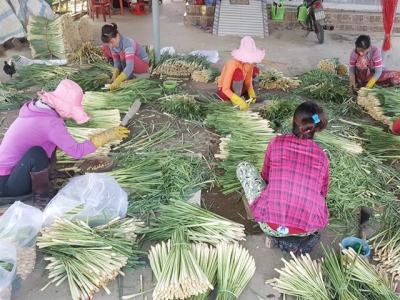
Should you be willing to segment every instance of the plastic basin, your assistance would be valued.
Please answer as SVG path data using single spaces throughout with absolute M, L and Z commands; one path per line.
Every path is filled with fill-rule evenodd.
M 342 246 L 347 249 L 347 248 L 352 247 L 357 253 L 357 249 L 358 251 L 360 245 L 362 245 L 362 249 L 360 253 L 363 257 L 367 257 L 370 255 L 370 251 L 371 251 L 369 246 L 366 242 L 359 238 L 353 237 L 347 237 L 343 239 L 341 243 Z
M 168 80 L 169 81 L 164 81 L 163 85 L 165 89 L 170 90 L 171 90 L 177 87 L 177 83 L 176 81 Z

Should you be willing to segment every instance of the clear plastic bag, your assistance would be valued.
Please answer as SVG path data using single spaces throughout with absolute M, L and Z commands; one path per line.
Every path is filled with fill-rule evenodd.
M 0 300 L 7 300 L 11 299 L 12 282 L 15 276 L 16 272 L 17 265 L 16 260 L 17 260 L 16 247 L 13 245 L 5 241 L 0 241 Z
M 9 242 L 17 247 L 30 247 L 36 243 L 36 235 L 42 226 L 43 214 L 40 210 L 36 208 L 18 201 L 17 201 L 12 205 L 11 205 L 0 219 L 0 240 Z
M 90 226 L 97 226 L 106 224 L 109 221 L 119 216 L 122 218 L 126 216 L 128 205 L 127 194 L 119 185 L 114 178 L 104 174 L 98 173 L 92 173 L 81 176 L 75 177 L 64 187 L 57 194 L 46 207 L 43 213 L 43 227 L 48 226 L 56 217 L 61 216 L 69 212 L 78 206 L 83 205 L 83 209 L 78 213 L 69 217 L 71 219 L 78 219 L 87 221 Z

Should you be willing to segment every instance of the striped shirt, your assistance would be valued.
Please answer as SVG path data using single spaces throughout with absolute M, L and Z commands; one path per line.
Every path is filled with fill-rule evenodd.
M 369 68 L 371 72 L 375 72 L 374 77 L 378 80 L 381 75 L 383 67 L 382 61 L 382 57 L 380 49 L 376 46 L 372 44 L 369 51 L 366 55 L 369 60 Z M 350 55 L 349 66 L 350 68 L 349 73 L 351 74 L 355 74 L 355 69 L 357 61 L 359 57 L 359 55 L 354 48 Z
M 328 210 L 325 201 L 328 192 L 329 184 L 329 163 L 326 155 L 320 147 L 311 139 L 302 140 L 291 134 L 284 135 L 275 137 L 269 144 L 266 153 L 263 167 L 261 175 L 267 184 L 266 188 L 262 191 L 260 196 L 252 202 L 251 207 L 256 221 L 261 222 L 277 224 L 283 227 L 294 227 L 309 232 L 326 227 L 328 220 Z
M 126 66 L 122 72 L 128 77 L 131 75 L 134 69 L 134 57 L 137 56 L 142 60 L 148 63 L 149 59 L 148 55 L 144 48 L 137 42 L 129 38 L 125 37 L 120 34 L 119 37 L 119 45 L 116 47 L 110 47 L 115 68 L 120 68 L 121 64 L 120 51 L 123 51 L 125 55 Z

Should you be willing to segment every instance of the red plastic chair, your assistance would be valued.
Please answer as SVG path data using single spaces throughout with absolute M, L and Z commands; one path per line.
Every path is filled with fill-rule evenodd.
M 132 3 L 130 4 L 130 8 L 131 14 L 141 15 L 142 14 L 146 14 L 146 10 L 145 3 L 141 2 L 135 2 L 137 3 Z
M 93 22 L 94 20 L 94 13 L 96 13 L 96 19 L 98 19 L 99 15 L 99 9 L 103 10 L 102 11 L 103 19 L 105 23 L 106 21 L 106 9 L 108 9 L 108 13 L 110 18 L 111 18 L 111 5 L 109 1 L 110 0 L 103 1 L 105 0 L 100 0 L 100 3 L 96 3 L 96 1 L 95 0 L 91 0 L 92 8 L 91 6 L 91 11 Z

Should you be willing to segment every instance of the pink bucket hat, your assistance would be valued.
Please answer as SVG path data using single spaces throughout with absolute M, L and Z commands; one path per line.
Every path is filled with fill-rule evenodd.
M 247 63 L 259 63 L 264 59 L 265 55 L 265 50 L 263 49 L 257 48 L 254 41 L 251 37 L 247 36 L 246 36 L 242 38 L 241 42 L 240 47 L 232 51 L 231 54 L 234 58 L 242 62 Z
M 42 102 L 47 104 L 56 110 L 61 117 L 70 118 L 74 119 L 78 124 L 82 124 L 86 122 L 90 119 L 90 115 L 86 114 L 82 106 L 83 92 L 82 88 L 78 84 L 73 81 L 68 79 L 65 79 L 60 82 L 55 91 L 51 92 L 37 92 L 41 97 Z

